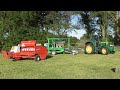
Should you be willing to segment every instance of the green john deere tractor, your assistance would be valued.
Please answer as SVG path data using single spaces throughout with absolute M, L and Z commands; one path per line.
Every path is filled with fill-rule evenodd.
M 97 53 L 105 55 L 110 54 L 108 53 L 114 54 L 115 52 L 115 47 L 113 43 L 111 42 L 102 42 L 102 36 L 100 35 L 91 35 L 89 40 L 85 43 L 85 51 L 84 49 L 86 55 L 87 54 L 96 54 Z

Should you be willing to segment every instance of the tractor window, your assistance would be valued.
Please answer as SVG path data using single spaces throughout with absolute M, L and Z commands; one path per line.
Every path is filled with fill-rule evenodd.
M 93 37 L 92 35 L 92 39 L 96 44 L 96 46 L 99 46 L 100 42 L 99 36 L 98 35 L 94 35 Z
M 98 36 L 95 36 L 95 40 L 98 41 Z
M 95 40 L 96 42 L 97 38 L 96 36 L 92 36 L 92 40 Z

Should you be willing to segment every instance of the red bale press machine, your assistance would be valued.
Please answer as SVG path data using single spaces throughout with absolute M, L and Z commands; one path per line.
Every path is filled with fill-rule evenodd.
M 36 44 L 36 40 L 30 40 L 26 41 L 21 41 L 20 45 L 19 43 L 18 46 L 12 46 L 11 50 L 8 52 L 4 50 L 1 51 L 4 57 L 4 58 L 9 59 L 13 59 L 17 60 L 24 59 L 33 59 L 37 61 L 41 60 L 45 60 L 47 56 L 48 52 L 47 48 L 43 46 L 40 44 Z

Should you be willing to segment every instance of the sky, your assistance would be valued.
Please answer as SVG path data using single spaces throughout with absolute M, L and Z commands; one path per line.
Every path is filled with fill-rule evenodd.
M 80 29 L 78 30 L 73 31 L 75 30 L 71 31 L 73 32 L 68 33 L 69 36 L 72 36 L 77 38 L 78 39 L 79 39 L 86 33 L 84 29 Z M 70 18 L 73 18 L 71 22 L 72 22 L 73 25 L 77 23 L 78 21 L 78 19 L 76 19 L 80 16 L 75 15 L 77 16 L 73 16 Z M 75 33 L 75 31 L 76 31 L 76 32 Z
M 69 36 L 72 36 L 77 38 L 78 39 L 79 39 L 86 33 L 85 30 L 81 29 L 80 30 L 76 30 L 76 32 L 74 31 L 71 32 L 73 33 L 69 33 Z

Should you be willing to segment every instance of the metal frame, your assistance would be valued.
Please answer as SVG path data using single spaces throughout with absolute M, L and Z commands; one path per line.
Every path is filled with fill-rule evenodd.
M 48 44 L 47 49 L 48 47 L 48 53 L 51 53 L 51 51 L 56 51 L 60 53 L 63 53 L 64 52 L 64 48 L 55 47 L 55 41 L 60 40 L 67 40 L 68 41 L 67 46 L 69 49 L 70 45 L 70 38 L 48 38 Z M 50 47 L 51 41 L 53 43 L 52 46 L 53 47 Z

